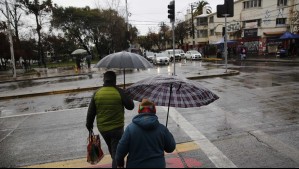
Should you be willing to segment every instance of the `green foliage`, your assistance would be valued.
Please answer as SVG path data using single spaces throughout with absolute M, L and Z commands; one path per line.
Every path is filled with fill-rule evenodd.
M 198 5 L 195 12 L 195 16 L 203 14 L 203 11 L 204 7 L 207 7 L 207 14 L 211 14 L 212 13 L 212 9 L 209 5 L 209 4 L 206 0 L 202 0 L 198 2 Z
M 175 30 L 175 34 L 177 42 L 179 45 L 183 45 L 184 44 L 184 40 L 188 35 L 188 34 L 190 31 L 190 27 L 188 21 L 182 21 L 184 22 L 179 22 L 176 27 Z
M 26 9 L 27 10 L 27 14 L 33 14 L 35 15 L 36 25 L 36 29 L 38 36 L 38 54 L 40 59 L 38 60 L 40 61 L 39 63 L 40 67 L 42 63 L 46 68 L 46 64 L 44 56 L 44 52 L 42 44 L 41 30 L 42 28 L 41 22 L 40 22 L 42 17 L 45 16 L 42 14 L 46 13 L 50 13 L 51 12 L 53 8 L 52 1 L 50 0 L 44 0 L 41 2 L 38 0 L 19 0 L 19 3 L 23 5 Z
M 61 29 L 65 32 L 66 37 L 73 40 L 75 44 L 78 48 L 83 48 L 91 53 L 90 48 L 91 50 L 90 44 L 95 44 L 98 54 L 105 55 L 115 51 L 120 51 L 128 48 L 128 43 L 126 35 L 126 24 L 124 18 L 120 17 L 117 11 L 111 9 L 105 10 L 85 8 L 78 8 L 70 7 L 66 8 L 60 7 L 56 7 L 53 11 L 53 18 L 51 22 L 52 26 L 56 28 Z M 137 37 L 137 29 L 132 27 L 130 31 L 132 39 Z

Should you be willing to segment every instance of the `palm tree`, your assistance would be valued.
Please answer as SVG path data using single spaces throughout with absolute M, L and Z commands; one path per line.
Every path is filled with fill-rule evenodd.
M 205 6 L 207 10 L 207 14 L 211 14 L 212 12 L 212 8 L 208 5 L 210 5 L 207 1 L 203 0 L 202 0 L 197 3 L 197 7 L 195 11 L 195 16 L 203 14 L 203 10 Z

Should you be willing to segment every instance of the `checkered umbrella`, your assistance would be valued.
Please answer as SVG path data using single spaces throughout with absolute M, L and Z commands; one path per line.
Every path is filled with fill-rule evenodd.
M 172 107 L 187 108 L 196 107 L 200 107 L 209 104 L 220 98 L 218 96 L 198 83 L 193 81 L 173 76 L 164 76 L 158 75 L 160 76 L 151 77 L 138 82 L 129 87 L 126 92 L 130 97 L 137 101 L 142 101 L 142 99 L 146 98 L 153 102 L 158 106 L 165 106 Z

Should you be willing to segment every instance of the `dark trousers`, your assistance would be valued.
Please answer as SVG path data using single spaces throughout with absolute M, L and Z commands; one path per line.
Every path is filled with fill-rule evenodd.
M 115 158 L 117 147 L 120 140 L 124 132 L 124 128 L 122 127 L 123 128 L 119 128 L 106 132 L 101 132 L 102 137 L 103 137 L 108 147 L 109 151 L 110 154 L 112 159 L 113 159 L 112 164 L 112 168 L 117 168 L 117 164 Z

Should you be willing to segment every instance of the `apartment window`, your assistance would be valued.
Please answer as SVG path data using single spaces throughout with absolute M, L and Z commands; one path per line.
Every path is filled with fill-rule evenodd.
M 212 29 L 210 31 L 210 36 L 214 36 L 215 35 L 215 31 L 216 30 Z
M 277 18 L 276 21 L 276 25 L 285 25 L 286 23 L 286 18 Z
M 209 23 L 214 23 L 214 16 L 213 16 L 209 18 Z
M 256 28 L 257 27 L 261 27 L 262 20 L 260 19 L 256 19 L 258 20 L 251 20 L 243 21 L 242 25 L 244 29 L 245 28 L 247 28 L 250 27 L 248 28 L 252 27 Z
M 198 30 L 197 33 L 197 38 L 207 38 L 208 36 L 208 30 Z
M 208 25 L 208 18 L 206 17 L 204 18 L 197 18 L 197 26 Z
M 262 5 L 262 0 L 249 0 L 251 1 L 247 1 L 243 2 L 243 8 L 246 9 L 255 8 L 263 6 Z
M 277 3 L 278 6 L 287 6 L 288 4 L 288 0 L 278 0 Z

